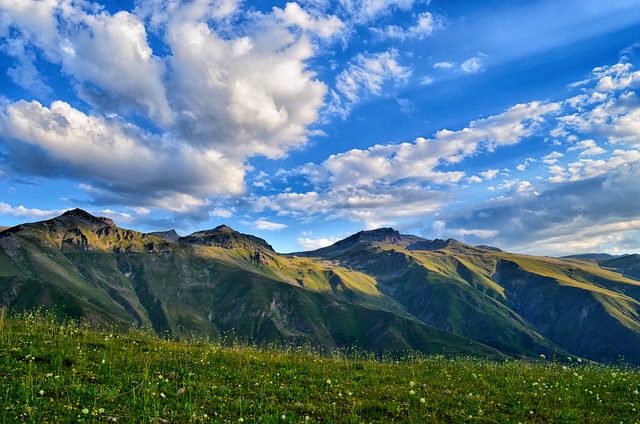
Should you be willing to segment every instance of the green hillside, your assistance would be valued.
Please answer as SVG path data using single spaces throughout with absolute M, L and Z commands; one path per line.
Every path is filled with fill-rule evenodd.
M 21 225 L 0 232 L 0 304 L 19 311 L 43 307 L 73 318 L 84 318 L 96 323 L 150 326 L 158 333 L 179 337 L 191 333 L 212 337 L 237 337 L 252 343 L 309 346 L 326 351 L 351 347 L 378 353 L 414 351 L 457 355 L 533 357 L 540 355 L 573 355 L 598 361 L 640 363 L 640 282 L 633 277 L 639 257 L 632 256 L 601 260 L 560 259 L 511 254 L 489 247 L 472 247 L 454 240 L 429 240 L 401 234 L 390 228 L 361 232 L 318 251 L 286 255 L 277 254 L 265 240 L 223 226 L 181 237 L 174 232 L 147 234 L 120 228 L 108 218 L 99 218 L 77 209 L 51 220 Z
M 10 316 L 1 310 L 0 319 L 0 422 L 7 423 L 149 423 L 301 423 L 388 423 L 550 423 L 583 424 L 631 423 L 639 421 L 640 375 L 636 369 L 623 366 L 605 366 L 569 358 L 499 361 L 459 356 L 450 359 L 440 355 L 411 355 L 401 359 L 386 356 L 376 361 L 357 349 L 320 356 L 305 349 L 291 347 L 262 349 L 228 339 L 211 341 L 196 337 L 181 341 L 163 340 L 151 332 L 137 329 L 95 328 L 89 325 L 70 322 L 63 323 L 42 315 Z
M 500 356 L 498 351 L 459 335 L 437 329 L 422 322 L 377 289 L 376 281 L 362 273 L 301 258 L 289 258 L 276 254 L 266 242 L 253 236 L 243 235 L 225 227 L 195 234 L 178 243 L 117 227 L 108 219 L 95 217 L 75 209 L 53 220 L 15 227 L 0 234 L 0 297 L 2 304 L 20 310 L 42 307 L 51 308 L 68 317 L 83 317 L 102 324 L 117 322 L 140 325 L 150 324 L 157 332 L 175 335 L 194 333 L 217 337 L 231 335 L 258 343 L 278 343 L 290 345 L 308 345 L 327 350 L 346 347 L 355 347 L 370 351 L 403 351 Z
M 640 282 L 589 262 L 510 254 L 499 250 L 474 247 L 452 240 L 416 240 L 415 236 L 403 236 L 391 229 L 381 229 L 372 234 L 364 232 L 326 248 L 301 255 L 330 261 L 372 276 L 378 281 L 380 290 L 395 300 L 423 322 L 468 337 L 512 355 L 531 355 L 535 352 L 564 351 L 601 361 L 617 361 L 623 359 L 636 363 L 640 363 Z

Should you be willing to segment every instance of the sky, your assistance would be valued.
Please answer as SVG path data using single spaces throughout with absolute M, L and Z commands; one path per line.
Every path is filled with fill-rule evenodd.
M 592 252 L 620 254 L 640 251 L 640 0 L 485 0 L 301 0 L 297 2 L 222 0 L 0 0 L 0 226 L 48 219 L 74 207 L 112 218 L 119 226 L 146 232 L 175 229 L 182 235 L 224 224 L 265 239 L 280 253 L 320 248 L 361 230 L 388 227 L 429 239 L 452 238 L 471 244 L 492 245 L 511 252 L 555 256 Z

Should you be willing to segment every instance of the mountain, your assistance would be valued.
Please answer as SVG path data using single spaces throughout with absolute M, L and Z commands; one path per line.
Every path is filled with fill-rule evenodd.
M 429 325 L 463 335 L 512 355 L 527 354 L 548 350 L 562 351 L 600 361 L 617 361 L 622 357 L 634 363 L 640 363 L 640 282 L 632 278 L 640 265 L 639 257 L 604 262 L 602 266 L 585 262 L 511 254 L 494 249 L 469 246 L 454 240 L 418 240 L 413 236 L 406 238 L 385 228 L 383 238 L 380 231 L 359 233 L 331 246 L 301 255 L 331 262 L 369 275 L 377 281 L 379 290 L 400 304 L 410 313 Z
M 605 260 L 600 261 L 599 263 L 601 267 L 618 272 L 628 277 L 640 280 L 640 255 L 636 254 L 624 255 L 626 256 L 615 257 Z
M 433 240 L 402 234 L 391 228 L 363 231 L 316 251 L 280 255 L 263 239 L 221 226 L 174 239 L 168 232 L 146 234 L 117 227 L 113 221 L 76 209 L 51 220 L 16 226 L 0 232 L 0 304 L 21 310 L 38 307 L 53 308 L 64 315 L 105 323 L 121 323 L 152 326 L 157 332 L 177 335 L 194 332 L 210 336 L 232 336 L 258 343 L 308 344 L 327 350 L 355 347 L 369 351 L 420 351 L 428 353 L 461 354 L 499 357 L 504 356 L 573 355 L 599 361 L 625 361 L 640 365 L 640 257 L 636 255 L 593 261 L 540 257 L 512 254 L 487 246 L 470 246 L 453 239 Z
M 51 220 L 13 227 L 0 233 L 0 304 L 20 310 L 40 307 L 56 309 L 60 313 L 73 318 L 85 318 L 98 323 L 121 323 L 152 326 L 156 331 L 175 335 L 197 333 L 212 336 L 230 336 L 262 343 L 306 344 L 329 350 L 353 346 L 368 351 L 416 351 L 487 356 L 501 356 L 500 352 L 464 337 L 426 325 L 378 290 L 374 279 L 359 272 L 302 258 L 289 258 L 276 254 L 264 240 L 237 232 L 224 226 L 183 237 L 174 242 L 147 234 L 119 228 L 108 218 L 95 217 L 81 210 L 73 210 Z
M 149 235 L 175 242 L 181 237 L 173 228 L 172 230 L 162 231 L 153 232 L 149 233 Z
M 620 256 L 617 256 L 604 253 L 587 253 L 583 254 L 579 254 L 563 256 L 562 258 L 565 259 L 592 259 L 599 260 L 612 259 Z

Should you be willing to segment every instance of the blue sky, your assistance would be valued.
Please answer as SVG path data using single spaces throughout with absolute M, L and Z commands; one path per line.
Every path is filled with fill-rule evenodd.
M 297 2 L 218 0 L 177 1 L 0 0 L 0 226 L 47 219 L 75 206 L 115 220 L 121 226 L 147 232 L 175 228 L 181 235 L 223 224 L 264 238 L 282 253 L 324 246 L 360 230 L 388 226 L 431 239 L 452 237 L 468 243 L 494 245 L 513 252 L 547 255 L 593 252 L 623 253 L 640 252 L 640 35 L 640 0 L 497 1 L 403 0 L 304 0 Z

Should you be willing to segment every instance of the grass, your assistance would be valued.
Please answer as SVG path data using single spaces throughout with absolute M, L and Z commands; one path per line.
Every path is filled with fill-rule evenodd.
M 0 312 L 0 422 L 68 423 L 91 422 L 157 423 L 242 422 L 287 423 L 316 422 L 357 423 L 364 422 L 467 423 L 640 423 L 640 375 L 637 370 L 623 365 L 607 366 L 579 361 L 575 358 L 547 358 L 534 361 L 514 360 L 498 362 L 467 357 L 411 356 L 396 360 L 390 355 L 375 360 L 362 352 L 337 353 L 331 357 L 318 355 L 303 348 L 261 349 L 223 339 L 213 341 L 196 338 L 181 341 L 163 340 L 148 330 L 97 328 L 85 323 L 61 322 L 46 314 L 37 313 L 13 315 Z

